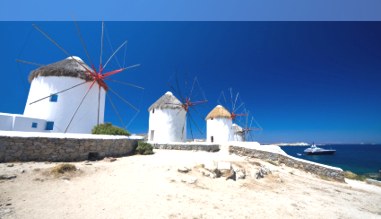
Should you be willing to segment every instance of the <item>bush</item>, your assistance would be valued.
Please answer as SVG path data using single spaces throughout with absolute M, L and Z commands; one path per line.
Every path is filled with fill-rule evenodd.
M 146 155 L 153 154 L 153 148 L 151 144 L 144 142 L 139 141 L 138 144 L 138 148 L 137 146 L 136 151 L 139 155 L 140 154 Z
M 362 175 L 358 175 L 350 171 L 345 171 L 344 173 L 344 177 L 350 179 L 362 181 L 365 181 L 366 177 L 367 176 Z
M 125 129 L 114 126 L 110 123 L 103 123 L 105 124 L 100 124 L 96 126 L 92 129 L 92 134 L 96 134 L 113 135 L 119 135 L 130 136 L 130 133 L 126 130 Z
M 76 166 L 72 164 L 69 164 L 65 163 L 63 164 L 59 164 L 52 168 L 51 173 L 55 175 L 63 174 L 67 172 L 73 172 L 77 170 Z

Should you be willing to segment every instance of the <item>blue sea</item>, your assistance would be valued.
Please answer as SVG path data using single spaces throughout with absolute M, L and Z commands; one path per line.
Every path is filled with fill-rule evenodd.
M 316 145 L 319 147 L 326 149 L 336 149 L 336 153 L 333 155 L 306 155 L 302 152 L 309 147 L 305 146 L 282 146 L 281 148 L 288 154 L 295 157 L 320 163 L 332 166 L 339 167 L 346 171 L 348 170 L 357 174 L 362 175 L 366 175 L 372 178 L 376 179 L 381 180 L 381 175 L 379 172 L 381 169 L 381 145 L 369 144 L 341 144 L 339 145 Z

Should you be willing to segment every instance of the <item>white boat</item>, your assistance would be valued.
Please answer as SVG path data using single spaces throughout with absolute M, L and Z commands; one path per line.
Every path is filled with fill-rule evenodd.
M 324 155 L 333 154 L 337 151 L 333 149 L 325 149 L 318 147 L 314 144 L 313 144 L 308 148 L 303 151 L 308 155 Z

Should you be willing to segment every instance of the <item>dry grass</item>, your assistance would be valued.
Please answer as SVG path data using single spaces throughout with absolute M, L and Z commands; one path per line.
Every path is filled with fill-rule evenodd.
M 72 173 L 77 171 L 77 169 L 75 165 L 71 164 L 63 163 L 64 164 L 59 164 L 55 166 L 51 169 L 50 173 L 56 176 L 62 175 L 66 173 Z

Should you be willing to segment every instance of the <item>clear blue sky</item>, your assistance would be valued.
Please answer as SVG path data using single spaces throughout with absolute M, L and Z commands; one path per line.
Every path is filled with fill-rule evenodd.
M 190 79 L 196 75 L 210 103 L 198 108 L 201 115 L 194 115 L 200 127 L 205 129 L 205 124 L 202 119 L 216 104 L 221 91 L 230 87 L 239 92 L 248 109 L 253 112 L 256 119 L 264 129 L 261 133 L 254 132 L 255 139 L 262 142 L 300 141 L 331 142 L 381 142 L 381 22 L 106 22 L 106 32 L 114 48 L 127 39 L 126 65 L 140 63 L 141 67 L 119 74 L 115 79 L 131 82 L 145 87 L 144 93 L 128 87 L 111 84 L 115 89 L 142 110 L 129 127 L 132 132 L 143 133 L 148 130 L 148 107 L 169 89 L 167 83 L 176 71 L 181 74 L 186 73 Z M 29 87 L 27 77 L 33 66 L 15 63 L 16 58 L 46 64 L 66 58 L 66 56 L 34 29 L 31 22 L 0 22 L 0 28 L 4 34 L 0 35 L 2 87 L 0 85 L 0 112 L 23 113 Z M 72 54 L 86 58 L 81 45 L 73 22 L 34 22 L 44 30 Z M 100 42 L 100 22 L 78 22 L 94 62 L 98 63 Z M 120 101 L 117 105 L 127 121 L 131 120 L 132 112 Z M 119 123 L 109 104 L 106 107 L 106 120 L 117 124 Z M 105 44 L 106 56 L 110 54 L 110 47 L 106 38 Z M 121 63 L 124 56 L 124 51 L 116 56 Z M 116 62 L 111 62 L 110 69 L 119 67 Z

